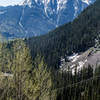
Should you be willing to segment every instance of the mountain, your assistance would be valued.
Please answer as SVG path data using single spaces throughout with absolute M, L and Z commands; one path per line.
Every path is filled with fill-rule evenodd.
M 96 0 L 25 0 L 23 4 L 26 5 L 28 5 L 30 8 L 35 7 L 41 8 L 45 14 L 47 18 L 49 18 L 54 25 L 58 26 L 73 20 L 75 18 L 76 18 L 79 13 L 85 8 L 89 5 L 95 1 Z
M 52 31 L 45 35 L 37 37 L 34 37 L 27 40 L 27 42 L 31 50 L 31 51 L 33 58 L 39 53 L 44 56 L 45 59 L 48 64 L 48 66 L 57 67 L 59 67 L 61 58 L 63 56 L 64 58 L 73 54 L 74 53 L 78 54 L 86 51 L 90 48 L 94 46 L 95 45 L 95 41 L 100 34 L 100 19 L 99 21 L 100 15 L 100 0 L 97 0 L 94 4 L 90 6 L 79 15 L 74 21 L 64 25 L 58 28 L 53 31 Z
M 21 4 L 13 6 L 4 7 L 0 7 L 0 31 L 2 34 L 6 33 L 13 34 L 15 38 L 16 37 L 27 37 L 36 36 L 47 33 L 47 32 L 52 30 L 59 26 L 69 22 L 71 21 L 79 15 L 81 11 L 89 5 L 93 3 L 94 3 L 95 0 L 24 0 Z

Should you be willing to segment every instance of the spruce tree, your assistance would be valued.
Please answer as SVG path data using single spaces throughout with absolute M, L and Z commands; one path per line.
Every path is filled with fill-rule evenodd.
M 25 85 L 25 81 L 27 80 L 29 74 L 29 70 L 30 71 L 32 66 L 31 63 L 31 58 L 30 53 L 28 48 L 24 42 L 25 41 L 19 40 L 18 40 L 14 42 L 13 45 L 13 59 L 12 66 L 11 70 L 13 74 L 13 82 L 12 86 L 14 86 L 11 88 L 15 88 L 15 94 L 14 92 L 15 98 L 15 100 L 22 100 L 24 97 L 24 90 L 26 89 Z
M 52 86 L 51 73 L 49 69 L 48 69 L 46 64 L 44 62 L 43 58 L 42 58 L 39 56 L 38 55 L 34 61 L 34 67 L 32 72 L 31 75 L 26 82 L 26 86 L 27 90 L 26 88 L 25 93 L 27 95 L 29 100 L 53 100 L 51 96 L 51 92 L 50 91 Z

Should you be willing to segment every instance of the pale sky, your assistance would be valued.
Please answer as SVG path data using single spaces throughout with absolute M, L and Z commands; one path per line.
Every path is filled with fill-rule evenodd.
M 12 5 L 16 5 L 22 2 L 24 0 L 0 0 L 0 6 L 7 6 Z

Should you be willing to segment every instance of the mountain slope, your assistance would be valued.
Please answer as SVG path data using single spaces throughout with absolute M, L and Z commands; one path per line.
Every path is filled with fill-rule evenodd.
M 45 58 L 45 59 L 49 66 L 50 66 L 58 67 L 59 65 L 61 56 L 69 55 L 75 52 L 75 53 L 84 51 L 95 45 L 95 40 L 99 34 L 100 30 L 100 19 L 99 21 L 100 15 L 100 1 L 98 0 L 94 3 L 94 4 L 89 7 L 84 11 L 82 12 L 80 16 L 71 23 L 65 24 L 67 25 L 62 26 L 51 32 L 46 35 L 34 38 L 31 38 L 27 41 L 31 49 L 31 52 L 33 56 L 33 58 L 35 57 L 37 53 L 41 53 Z
M 67 23 L 71 21 L 79 15 L 81 11 L 89 5 L 93 3 L 95 0 L 62 0 L 24 0 L 23 3 L 17 6 L 1 7 L 0 8 L 0 30 L 3 34 L 4 33 L 6 32 L 10 34 L 14 34 L 15 37 L 28 37 L 35 36 L 47 33 L 47 32 L 52 30 L 57 27 L 63 24 Z

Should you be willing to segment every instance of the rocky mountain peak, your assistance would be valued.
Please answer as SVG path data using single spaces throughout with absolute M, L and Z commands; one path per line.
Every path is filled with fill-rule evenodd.
M 2 33 L 6 32 L 14 34 L 18 32 L 18 33 L 22 33 L 24 36 L 29 36 L 27 37 L 34 36 L 35 36 L 47 33 L 52 30 L 59 26 L 72 21 L 89 5 L 95 1 L 96 0 L 24 0 L 17 6 L 9 7 L 9 10 L 8 8 L 4 8 L 6 9 L 0 11 L 1 13 L 0 15 L 1 21 L 2 19 L 0 26 L 2 30 L 1 31 Z M 18 31 L 16 31 L 16 26 L 17 26 L 18 27 Z M 16 13 L 16 17 L 12 17 L 14 14 L 15 15 Z M 8 16 L 9 16 L 9 20 L 8 22 L 8 18 L 5 17 Z M 13 25 L 10 22 L 15 23 Z M 8 27 L 12 27 L 10 28 L 6 28 L 6 26 Z M 14 22 L 11 21 L 13 20 L 11 19 L 13 18 Z M 3 21 L 2 18 L 3 18 L 4 18 Z M 10 25 L 11 25 L 11 26 L 7 26 Z M 7 30 L 10 29 L 12 30 Z M 28 34 L 26 35 L 23 34 Z M 38 20 L 38 24 L 37 22 Z

